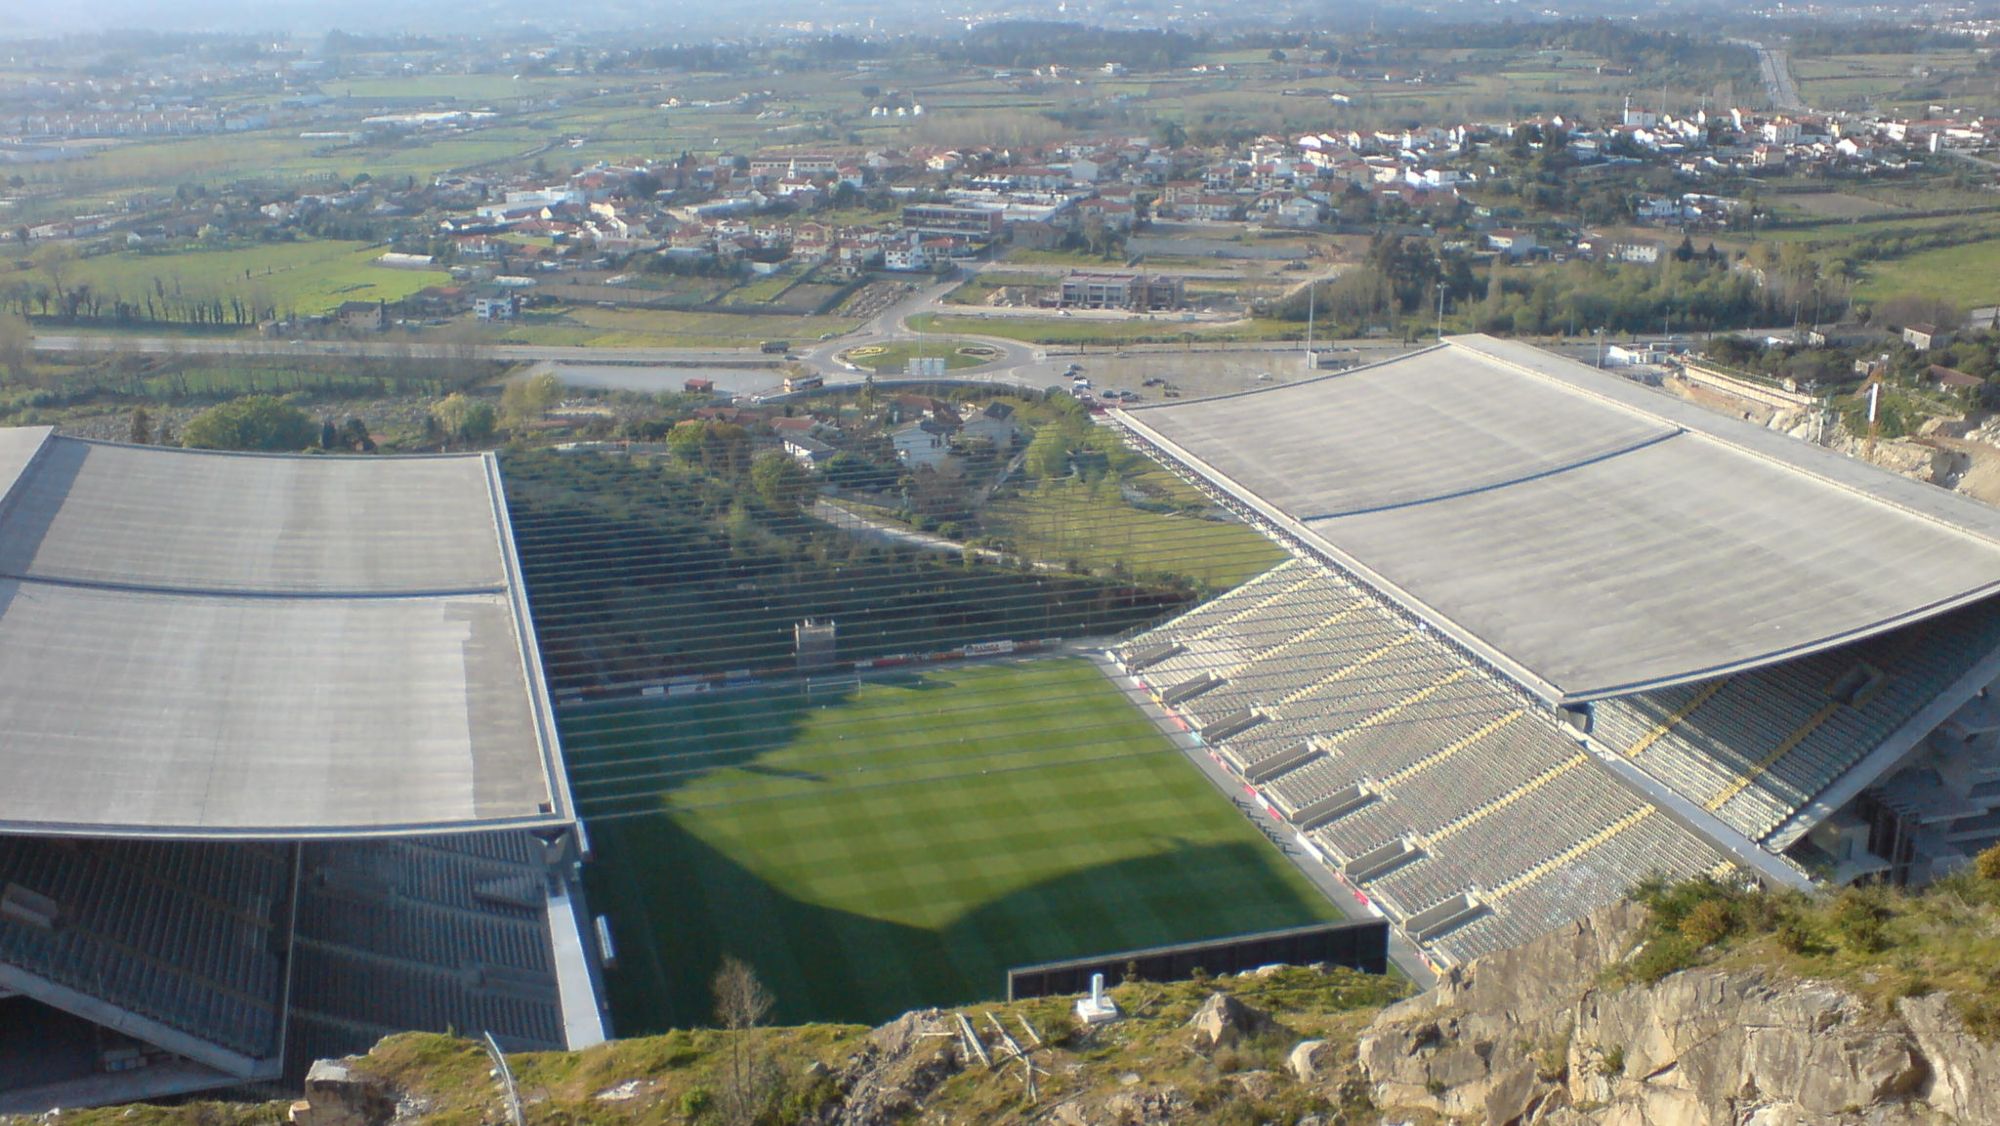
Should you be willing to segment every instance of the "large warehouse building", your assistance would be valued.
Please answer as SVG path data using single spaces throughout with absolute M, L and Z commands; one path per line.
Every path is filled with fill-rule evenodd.
M 1119 648 L 1116 656 L 1369 906 L 1391 918 L 1440 966 L 1520 942 L 1615 898 L 1651 873 L 1680 877 L 1738 867 L 1775 886 L 1923 879 L 2000 840 L 2000 713 L 1990 696 L 2000 673 L 2000 511 L 1616 379 L 1525 345 L 1463 336 L 1388 362 L 1231 397 L 1131 408 L 1114 416 L 1131 441 L 1291 548 L 1295 560 Z
M 0 936 L 0 1113 L 124 1101 L 295 1077 L 314 1057 L 364 1049 L 383 1033 L 412 1028 L 487 1032 L 514 1049 L 582 1046 L 606 1035 L 590 927 L 577 890 L 578 848 L 568 789 L 492 456 L 351 459 L 223 454 L 94 443 L 16 428 L 0 431 Z

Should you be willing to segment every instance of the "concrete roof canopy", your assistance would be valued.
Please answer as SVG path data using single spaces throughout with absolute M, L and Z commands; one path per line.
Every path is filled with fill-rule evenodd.
M 1118 416 L 1131 430 L 1553 702 L 1574 702 L 1720 675 L 1794 657 L 1925 618 L 2000 592 L 2000 511 L 1661 394 L 1525 345 L 1474 336 L 1347 372 L 1221 398 L 1132 407 Z
M 58 437 L 45 428 L 0 430 L 0 732 L 0 831 L 102 836 L 313 838 L 567 823 L 571 804 L 491 455 L 418 458 L 241 455 L 115 445 Z

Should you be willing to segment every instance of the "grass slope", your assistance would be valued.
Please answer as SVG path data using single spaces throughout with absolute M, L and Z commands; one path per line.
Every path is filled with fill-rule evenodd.
M 766 340 L 778 339 L 798 343 L 813 340 L 823 334 L 842 334 L 853 330 L 859 322 L 849 317 L 778 314 L 741 314 L 641 309 L 606 309 L 575 307 L 557 315 L 529 314 L 490 342 L 557 346 L 734 348 L 753 347 Z
M 1225 323 L 1161 320 L 984 316 L 920 314 L 909 319 L 910 326 L 927 333 L 981 335 L 1034 343 L 1057 344 L 1097 344 L 1261 341 L 1304 338 L 1305 324 L 1261 318 Z
M 2000 239 L 1986 239 L 1866 264 L 1864 282 L 1854 290 L 1858 299 L 1879 300 L 1907 294 L 1945 299 L 1968 309 L 2000 303 Z
M 998 996 L 1011 965 L 1328 920 L 1338 914 L 1089 663 L 1075 658 L 961 667 L 867 684 L 841 699 L 772 689 L 697 701 L 601 706 L 568 714 L 562 725 L 580 803 L 586 811 L 639 789 L 652 814 L 593 820 L 595 907 L 610 913 L 624 962 L 610 983 L 615 1019 L 627 1034 L 702 1020 L 711 1009 L 706 983 L 724 953 L 752 962 L 778 999 L 777 1019 L 880 1020 L 914 1007 Z
M 87 284 L 99 292 L 142 304 L 149 294 L 181 295 L 190 300 L 236 298 L 275 306 L 280 313 L 319 314 L 350 300 L 393 302 L 426 287 L 451 281 L 444 270 L 406 270 L 373 265 L 386 248 L 359 242 L 328 240 L 150 252 L 125 251 L 75 262 L 65 285 Z
M 1119 565 L 1138 575 L 1165 573 L 1181 574 L 1220 590 L 1236 586 L 1284 560 L 1285 552 L 1265 537 L 1242 524 L 1219 522 L 1186 515 L 1141 510 L 1124 503 L 1114 482 L 1108 490 L 1072 479 L 1053 482 L 992 502 L 981 515 L 982 531 L 1001 538 L 1010 550 L 1040 561 L 1062 562 L 1073 560 L 1088 570 Z M 1153 475 L 1171 485 L 1180 484 L 1165 473 Z

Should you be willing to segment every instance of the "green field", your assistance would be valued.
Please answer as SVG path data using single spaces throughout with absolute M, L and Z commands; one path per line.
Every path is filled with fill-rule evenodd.
M 143 305 L 150 295 L 164 311 L 170 297 L 192 302 L 236 298 L 285 313 L 311 315 L 325 312 L 346 301 L 397 301 L 421 289 L 451 281 L 446 271 L 395 269 L 372 264 L 387 248 L 358 242 L 328 240 L 268 243 L 212 249 L 202 247 L 148 252 L 126 251 L 71 262 L 64 283 L 71 288 L 85 283 L 98 292 Z
M 1117 320 L 1087 318 L 942 316 L 925 313 L 909 318 L 909 327 L 927 333 L 982 335 L 1033 343 L 1060 344 L 1111 344 L 1145 342 L 1286 340 L 1304 337 L 1305 324 L 1257 317 L 1219 324 L 1170 320 L 1129 319 Z
M 1945 299 L 1967 309 L 2000 303 L 2000 239 L 1986 239 L 1865 264 L 1865 280 L 1854 290 L 1857 300 L 1880 300 L 1891 297 L 1916 295 Z
M 753 347 L 766 340 L 808 341 L 827 333 L 842 334 L 853 330 L 860 322 L 853 317 L 749 314 L 642 309 L 603 309 L 581 306 L 553 314 L 534 313 L 523 317 L 493 342 L 547 345 L 593 345 L 603 347 L 655 347 L 730 348 Z
M 901 374 L 907 370 L 908 361 L 920 355 L 927 358 L 943 357 L 947 370 L 955 371 L 993 362 L 1001 358 L 1001 353 L 991 346 L 963 340 L 939 340 L 891 342 L 887 344 L 863 346 L 841 353 L 840 358 L 857 367 L 881 374 Z
M 750 961 L 777 998 L 776 1021 L 878 1021 L 915 1007 L 1000 996 L 1008 966 L 1334 919 L 1336 911 L 1091 664 L 1079 658 L 961 666 L 875 681 L 838 695 L 766 688 L 696 700 L 591 705 L 567 711 L 561 722 L 575 788 L 599 857 L 590 871 L 594 907 L 609 914 L 623 960 L 608 982 L 616 1024 L 624 1035 L 703 1022 L 710 1009 L 706 983 L 724 953 Z
M 1119 481 L 1108 481 L 1095 486 L 1070 479 L 1050 482 L 989 504 L 981 513 L 982 531 L 1006 541 L 1009 550 L 1033 559 L 1055 562 L 1074 560 L 1089 570 L 1121 565 L 1130 573 L 1144 575 L 1170 570 L 1220 590 L 1235 586 L 1281 562 L 1286 555 L 1274 543 L 1245 525 L 1135 508 L 1122 501 Z M 1155 476 L 1178 485 L 1163 471 Z

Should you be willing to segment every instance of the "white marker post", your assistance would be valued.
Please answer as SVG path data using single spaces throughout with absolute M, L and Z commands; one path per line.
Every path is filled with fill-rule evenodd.
M 1092 974 L 1090 996 L 1078 1000 L 1076 1007 L 1079 1019 L 1089 1027 L 1118 1020 L 1121 1016 L 1117 1003 L 1104 993 L 1104 976 L 1101 972 Z

